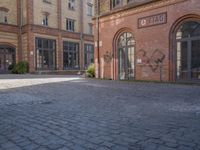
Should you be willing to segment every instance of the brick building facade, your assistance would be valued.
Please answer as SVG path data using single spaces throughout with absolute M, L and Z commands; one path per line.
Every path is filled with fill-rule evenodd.
M 200 81 L 200 4 L 199 0 L 98 0 L 95 5 L 96 11 L 96 16 L 93 21 L 95 29 L 95 55 L 96 77 L 118 80 L 127 80 L 131 79 L 142 80 L 182 81 Z
M 45 71 L 77 70 L 84 70 L 94 59 L 94 54 L 92 22 L 92 17 L 94 12 L 93 8 L 93 0 L 85 0 L 81 1 L 77 0 L 1 0 L 0 5 L 0 73 L 8 72 L 9 66 L 19 61 L 24 60 L 28 61 L 29 63 L 30 72 Z

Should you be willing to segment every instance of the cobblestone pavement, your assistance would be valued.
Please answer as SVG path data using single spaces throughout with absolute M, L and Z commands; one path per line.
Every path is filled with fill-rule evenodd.
M 105 150 L 109 149 L 116 150 L 200 150 L 200 86 L 190 85 L 165 84 L 153 83 L 108 81 L 83 79 L 76 77 L 52 76 L 26 75 L 25 76 L 1 75 L 0 78 L 0 150 L 44 150 L 48 149 L 53 150 L 87 150 L 91 149 L 98 150 Z

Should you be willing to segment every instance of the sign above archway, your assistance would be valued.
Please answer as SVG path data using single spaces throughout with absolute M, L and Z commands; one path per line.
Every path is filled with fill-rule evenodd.
M 153 26 L 167 23 L 167 14 L 165 11 L 164 13 L 156 14 L 154 15 L 141 18 L 138 19 L 138 28 L 143 28 Z

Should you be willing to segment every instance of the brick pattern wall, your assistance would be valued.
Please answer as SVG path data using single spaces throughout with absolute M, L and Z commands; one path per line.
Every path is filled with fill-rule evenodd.
M 110 14 L 104 15 L 100 17 L 100 51 L 100 66 L 98 66 L 98 50 L 96 46 L 95 51 L 95 64 L 96 68 L 100 67 L 100 72 L 101 78 L 107 78 L 118 79 L 118 51 L 116 45 L 117 38 L 120 34 L 124 32 L 128 32 L 132 33 L 134 37 L 136 42 L 135 51 L 135 78 L 138 80 L 160 80 L 160 75 L 163 81 L 174 81 L 174 77 L 172 77 L 174 70 L 172 66 L 174 66 L 173 56 L 175 49 L 174 49 L 172 40 L 170 36 L 170 32 L 172 28 L 175 23 L 180 22 L 180 18 L 183 18 L 200 21 L 200 5 L 199 0 L 164 0 L 162 1 L 157 1 L 157 2 L 139 6 L 132 9 L 127 9 Z M 139 29 L 138 26 L 138 19 L 141 18 L 162 13 L 167 11 L 167 23 L 163 24 Z M 164 55 L 164 58 L 162 62 L 162 70 L 160 70 L 160 67 L 155 63 L 154 59 L 162 55 Z M 143 64 L 137 63 L 137 59 L 141 58 L 140 54 L 146 58 L 151 62 L 141 63 Z M 112 59 L 109 63 L 105 62 L 105 58 L 106 54 L 111 54 Z M 95 41 L 97 41 L 97 35 L 95 32 Z M 94 19 L 94 24 L 96 23 Z M 155 51 L 159 51 L 158 53 Z M 93 26 L 96 27 L 96 25 Z M 95 73 L 98 74 L 98 72 Z

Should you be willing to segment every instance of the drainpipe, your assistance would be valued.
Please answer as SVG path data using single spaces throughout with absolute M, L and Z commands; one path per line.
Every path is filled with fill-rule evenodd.
M 20 51 L 19 49 L 20 53 L 20 60 L 23 60 L 23 55 L 22 46 L 23 48 L 22 43 L 22 31 L 23 17 L 23 0 L 20 0 L 20 18 L 19 31 L 19 36 L 20 40 L 19 38 L 20 42 L 20 47 L 19 45 Z
M 97 4 L 96 19 L 97 32 L 96 30 L 97 34 L 97 56 L 98 70 L 98 78 L 100 78 L 100 53 L 99 38 L 99 0 L 96 0 Z
M 84 43 L 83 34 L 84 30 L 83 32 L 84 28 L 83 30 L 84 23 L 83 19 L 84 20 L 83 16 L 84 18 L 84 10 L 83 6 L 84 8 L 83 1 L 84 0 L 81 0 L 80 3 L 81 12 L 80 17 L 81 26 L 80 27 L 80 53 L 79 51 L 80 57 L 79 55 L 80 60 L 79 65 L 80 63 L 80 74 L 83 72 L 84 68 L 84 44 L 83 46 Z

